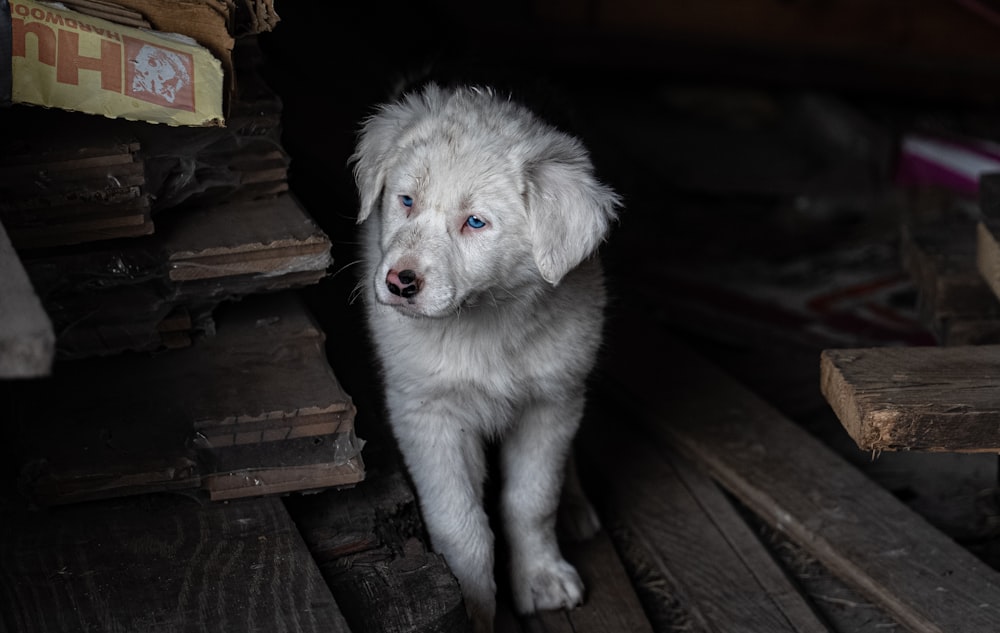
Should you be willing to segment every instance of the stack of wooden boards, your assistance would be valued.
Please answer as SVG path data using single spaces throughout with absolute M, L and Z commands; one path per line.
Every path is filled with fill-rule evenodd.
M 859 448 L 870 451 L 901 450 L 967 452 L 1000 452 L 1000 406 L 997 399 L 997 382 L 1000 377 L 1000 202 L 1000 174 L 987 174 L 981 178 L 979 209 L 952 205 L 941 193 L 925 195 L 922 204 L 914 205 L 915 212 L 904 223 L 901 240 L 904 262 L 918 289 L 921 313 L 928 328 L 936 335 L 941 346 L 923 347 L 836 349 L 824 350 L 821 359 L 822 392 Z
M 280 101 L 261 80 L 253 63 L 257 53 L 252 43 L 236 47 L 249 61 L 239 63 L 242 87 L 233 103 L 234 116 L 227 128 L 171 128 L 64 112 L 15 107 L 3 120 L 3 157 L 0 161 L 0 216 L 56 329 L 59 357 L 77 358 L 185 345 L 194 331 L 210 329 L 210 310 L 222 300 L 316 283 L 331 265 L 329 239 L 294 197 L 287 194 L 287 156 L 280 143 Z
M 20 487 L 36 502 L 50 504 L 157 491 L 201 488 L 214 500 L 352 485 L 363 479 L 361 444 L 354 432 L 354 407 L 329 368 L 324 351 L 325 338 L 293 295 L 278 294 L 220 308 L 216 333 L 187 348 L 158 355 L 132 354 L 62 364 L 51 380 L 27 385 L 23 396 L 30 405 L 21 434 L 24 445 Z
M 359 442 L 354 433 L 354 405 L 333 374 L 325 354 L 325 337 L 293 292 L 324 279 L 331 262 L 329 238 L 287 189 L 288 158 L 280 142 L 281 102 L 256 72 L 259 53 L 252 39 L 236 47 L 235 65 L 240 79 L 227 128 L 177 128 L 16 106 L 5 118 L 0 165 L 0 217 L 54 328 L 57 365 L 52 378 L 30 385 L 23 395 L 21 488 L 35 503 L 50 504 L 174 489 L 201 489 L 213 500 L 354 485 L 365 476 Z
M 123 2 L 74 0 L 72 6 L 125 22 L 198 28 L 207 24 L 191 17 L 209 15 L 227 68 L 239 74 L 226 128 L 170 128 L 15 105 L 0 120 L 0 378 L 35 376 L 34 382 L 0 382 L 7 436 L 0 450 L 7 484 L 0 493 L 0 631 L 136 631 L 227 630 L 310 633 L 348 632 L 348 625 L 279 494 L 350 488 L 365 478 L 362 444 L 354 432 L 356 408 L 332 371 L 326 355 L 327 339 L 295 291 L 324 279 L 331 263 L 330 239 L 287 189 L 288 157 L 280 143 L 281 102 L 255 73 L 256 48 L 242 40 L 232 60 L 225 41 L 236 3 L 212 0 Z M 242 2 L 251 12 L 248 30 L 276 21 L 269 0 Z

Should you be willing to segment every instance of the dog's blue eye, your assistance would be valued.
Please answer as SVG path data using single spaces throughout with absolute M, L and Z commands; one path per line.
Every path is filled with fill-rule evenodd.
M 413 203 L 413 197 L 406 195 L 401 195 L 400 200 L 404 206 L 408 208 L 412 207 Z
M 473 229 L 478 229 L 483 228 L 487 223 L 474 215 L 470 215 L 466 221 L 466 225 Z

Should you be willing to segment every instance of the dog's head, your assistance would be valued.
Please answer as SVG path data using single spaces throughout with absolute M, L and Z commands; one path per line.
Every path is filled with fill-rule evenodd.
M 353 161 L 360 198 L 359 222 L 377 222 L 378 262 L 370 262 L 377 301 L 417 316 L 443 316 L 469 305 L 515 299 L 541 280 L 554 285 L 596 250 L 614 220 L 619 200 L 613 191 L 596 180 L 589 156 L 579 141 L 538 120 L 529 110 L 486 89 L 464 88 L 448 91 L 433 85 L 381 108 L 363 124 Z

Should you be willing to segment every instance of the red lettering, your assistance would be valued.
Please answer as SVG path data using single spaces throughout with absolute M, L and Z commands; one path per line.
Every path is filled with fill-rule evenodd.
M 12 19 L 12 57 L 26 57 L 27 37 L 29 33 L 35 35 L 39 62 L 52 66 L 56 66 L 56 41 L 55 34 L 51 28 L 39 22 L 26 22 L 20 19 Z
M 101 85 L 102 89 L 121 93 L 122 89 L 122 55 L 120 45 L 106 40 L 101 40 L 101 52 L 99 58 L 86 57 L 79 54 L 79 34 L 70 31 L 60 30 L 58 38 L 59 53 L 56 74 L 56 81 L 73 85 L 79 85 L 79 69 L 91 70 L 99 72 L 101 76 Z

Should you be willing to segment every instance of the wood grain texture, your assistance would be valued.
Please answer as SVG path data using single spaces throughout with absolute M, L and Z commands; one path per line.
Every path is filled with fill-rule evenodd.
M 633 313 L 620 319 L 607 349 L 611 350 L 605 377 L 631 399 L 634 415 L 658 442 L 675 447 L 701 467 L 771 526 L 789 536 L 835 575 L 890 613 L 904 628 L 921 633 L 1000 631 L 1000 575 L 969 553 L 763 401 L 696 354 L 663 333 L 646 317 Z M 635 358 L 653 359 L 655 371 L 643 370 Z
M 0 224 L 0 313 L 0 378 L 20 378 L 44 376 L 50 373 L 55 354 L 55 335 L 52 325 L 2 224 Z
M 183 495 L 157 495 L 5 516 L 0 532 L 0 618 L 10 630 L 22 633 L 130 632 L 153 631 L 160 633 L 213 633 L 225 631 L 272 633 L 348 633 L 348 629 L 313 560 L 279 500 L 267 499 L 204 505 Z
M 947 451 L 956 452 L 1000 452 L 1000 401 L 996 398 L 1000 385 L 1000 345 L 933 347 L 898 347 L 824 350 L 821 356 L 821 390 L 846 430 L 861 449 L 870 451 L 893 450 Z
M 415 495 L 396 458 L 387 452 L 374 454 L 374 468 L 370 477 L 355 488 L 287 499 L 285 503 L 300 529 L 313 557 L 317 560 L 354 633 L 464 633 L 470 627 L 458 583 L 441 556 L 428 551 Z
M 281 274 L 326 268 L 331 263 L 329 239 L 291 194 L 275 198 L 253 201 L 241 201 L 192 210 L 182 219 L 164 227 L 166 253 L 169 260 L 170 279 L 176 282 L 256 273 Z
M 603 516 L 611 516 L 645 555 L 632 566 L 651 565 L 668 581 L 694 630 L 734 633 L 774 632 L 823 633 L 828 630 L 710 478 L 669 453 L 656 450 L 649 440 L 628 429 L 591 428 L 583 438 L 588 469 L 603 483 L 599 496 Z
M 426 550 L 424 544 L 415 537 L 404 542 L 401 550 L 379 547 L 320 564 L 323 575 L 340 604 L 353 633 L 465 633 L 471 629 L 457 581 L 441 556 Z

